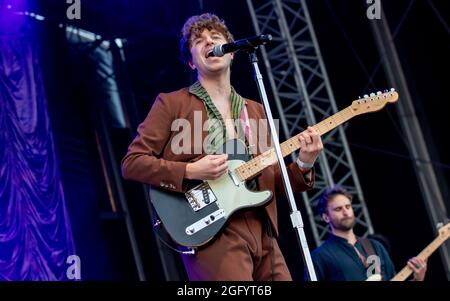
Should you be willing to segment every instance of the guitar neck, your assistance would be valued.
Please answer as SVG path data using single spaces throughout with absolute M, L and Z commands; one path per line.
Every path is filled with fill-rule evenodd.
M 267 167 L 276 163 L 277 159 L 274 148 L 272 148 L 242 165 L 235 170 L 238 177 L 243 181 L 253 177 L 258 174 Z M 350 106 L 327 118 L 312 127 L 321 135 L 321 136 L 335 128 L 355 116 L 352 110 L 351 106 Z M 282 155 L 285 157 L 300 148 L 300 143 L 298 139 L 299 134 L 291 138 L 280 144 Z
M 417 257 L 421 258 L 422 260 L 426 260 L 433 253 L 446 241 L 446 239 L 439 236 L 436 239 L 426 247 Z M 391 281 L 403 281 L 407 279 L 413 272 L 409 267 L 407 264 L 402 270 L 391 279 Z

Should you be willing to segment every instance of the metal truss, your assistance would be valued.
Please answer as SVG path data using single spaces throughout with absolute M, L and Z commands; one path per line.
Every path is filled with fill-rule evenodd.
M 254 27 L 257 34 L 270 34 L 274 37 L 272 42 L 261 48 L 261 52 L 267 71 L 267 75 L 280 118 L 281 128 L 285 136 L 289 138 L 304 130 L 307 125 L 313 125 L 338 111 L 336 104 L 317 41 L 305 0 L 247 0 Z M 301 193 L 305 205 L 316 245 L 320 245 L 330 230 L 327 224 L 323 222 L 320 216 L 314 213 L 314 209 L 322 193 L 329 187 L 336 184 L 343 186 L 354 196 L 353 203 L 356 219 L 356 229 L 359 235 L 365 236 L 373 233 L 373 229 L 360 184 L 345 134 L 344 128 L 341 126 L 322 136 L 325 147 L 316 165 L 316 185 L 312 191 Z

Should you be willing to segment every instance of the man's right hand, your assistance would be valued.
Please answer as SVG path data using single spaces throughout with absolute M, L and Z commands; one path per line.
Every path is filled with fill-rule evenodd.
M 186 167 L 185 178 L 189 179 L 204 180 L 213 180 L 218 178 L 228 170 L 227 160 L 228 154 L 223 154 L 221 155 L 208 155 L 197 161 L 193 163 L 188 163 Z

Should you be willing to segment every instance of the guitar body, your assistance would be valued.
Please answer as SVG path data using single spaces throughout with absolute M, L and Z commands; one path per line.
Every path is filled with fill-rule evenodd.
M 245 144 L 240 140 L 234 139 L 226 142 L 219 153 L 228 153 L 228 167 L 229 171 L 216 180 L 196 181 L 189 185 L 186 193 L 175 192 L 154 187 L 150 187 L 150 198 L 155 209 L 166 230 L 175 242 L 186 247 L 198 247 L 210 241 L 224 226 L 231 215 L 235 212 L 244 208 L 261 206 L 267 203 L 272 197 L 272 191 L 264 191 L 256 192 L 248 190 L 244 181 L 236 181 L 237 177 L 233 177 L 233 171 L 250 159 Z
M 382 281 L 382 276 L 379 274 L 374 274 L 370 276 L 364 281 Z

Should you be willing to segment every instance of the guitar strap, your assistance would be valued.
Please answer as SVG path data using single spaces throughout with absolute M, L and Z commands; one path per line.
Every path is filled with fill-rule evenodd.
M 367 261 L 367 259 L 369 256 L 373 255 L 377 256 L 377 253 L 376 253 L 372 243 L 369 238 L 359 238 L 358 240 L 361 244 L 364 250 L 367 255 L 367 258 L 366 258 L 362 259 L 365 267 L 368 268 L 369 264 Z M 378 266 L 377 266 L 375 272 L 382 275 L 381 270 L 382 269 Z
M 377 255 L 370 240 L 371 239 L 363 238 L 359 238 L 358 240 L 361 244 L 364 250 L 368 256 L 373 255 Z

